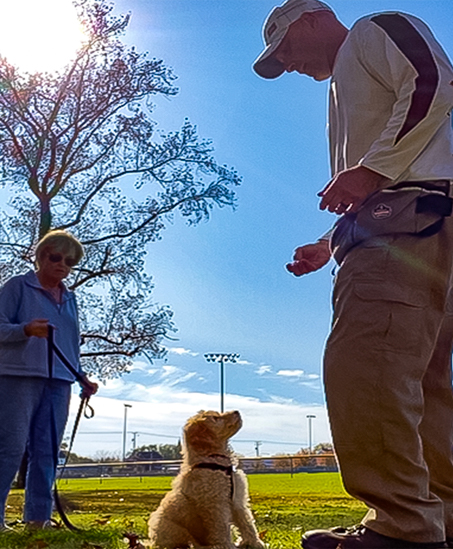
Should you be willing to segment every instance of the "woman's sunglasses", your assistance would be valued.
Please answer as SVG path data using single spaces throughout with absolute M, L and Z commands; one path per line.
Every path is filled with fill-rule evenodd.
M 53 263 L 58 263 L 62 261 L 64 258 L 64 262 L 68 267 L 72 267 L 77 264 L 77 260 L 75 258 L 71 257 L 65 257 L 61 254 L 58 253 L 54 254 L 49 253 L 48 256 L 49 261 Z

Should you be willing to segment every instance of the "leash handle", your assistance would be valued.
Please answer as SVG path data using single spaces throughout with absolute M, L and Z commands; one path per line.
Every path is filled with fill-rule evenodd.
M 94 417 L 95 414 L 94 409 L 89 403 L 89 401 L 90 397 L 84 397 L 82 398 L 83 408 L 83 414 L 86 419 L 90 419 Z

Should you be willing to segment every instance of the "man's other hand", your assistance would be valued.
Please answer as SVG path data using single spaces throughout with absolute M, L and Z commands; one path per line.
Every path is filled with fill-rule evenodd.
M 297 276 L 301 276 L 317 270 L 323 267 L 330 260 L 331 254 L 328 240 L 320 240 L 313 244 L 308 244 L 297 248 L 294 253 L 293 262 L 286 265 L 287 270 Z

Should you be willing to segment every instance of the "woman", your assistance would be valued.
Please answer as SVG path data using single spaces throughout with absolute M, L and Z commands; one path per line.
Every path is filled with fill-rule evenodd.
M 52 507 L 52 488 L 56 473 L 56 462 L 54 454 L 55 438 L 60 446 L 68 415 L 71 390 L 74 377 L 57 357 L 53 356 L 53 366 L 49 372 L 47 341 L 49 325 L 54 326 L 54 341 L 73 366 L 80 369 L 79 348 L 80 341 L 77 308 L 74 294 L 68 290 L 62 282 L 83 256 L 83 248 L 79 241 L 64 231 L 56 230 L 48 233 L 38 244 L 36 250 L 36 270 L 10 279 L 0 290 L 0 529 L 7 529 L 4 522 L 5 503 L 13 480 L 26 450 L 28 454 L 28 466 L 25 493 L 24 520 L 29 528 L 44 528 L 51 517 Z M 97 391 L 97 384 L 87 381 L 84 395 L 89 396 Z

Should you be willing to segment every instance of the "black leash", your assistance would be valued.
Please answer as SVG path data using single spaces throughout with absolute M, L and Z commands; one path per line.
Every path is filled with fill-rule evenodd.
M 55 327 L 49 324 L 48 329 L 48 359 L 49 377 L 52 378 L 53 376 L 53 354 L 55 354 L 69 371 L 73 374 L 78 383 L 84 388 L 89 388 L 89 385 L 86 379 L 69 361 L 64 355 L 61 350 L 57 347 L 54 341 L 54 333 Z
M 58 357 L 63 364 L 73 375 L 82 388 L 82 389 L 90 387 L 85 377 L 73 366 L 56 345 L 54 341 L 54 326 L 49 325 L 48 330 L 48 362 L 49 378 L 53 378 L 53 360 L 54 354 Z M 90 420 L 94 415 L 94 410 L 89 404 L 89 396 L 81 396 L 81 400 L 75 420 L 69 445 L 66 454 L 65 460 L 61 469 L 59 477 L 61 478 L 66 467 L 73 445 L 75 437 L 82 415 Z M 79 531 L 80 529 L 74 526 L 70 521 L 65 512 L 58 493 L 57 486 L 57 475 L 54 484 L 54 502 L 61 519 L 67 528 L 73 531 Z M 57 470 L 59 447 L 54 413 L 52 408 L 51 413 L 51 431 L 55 470 Z

